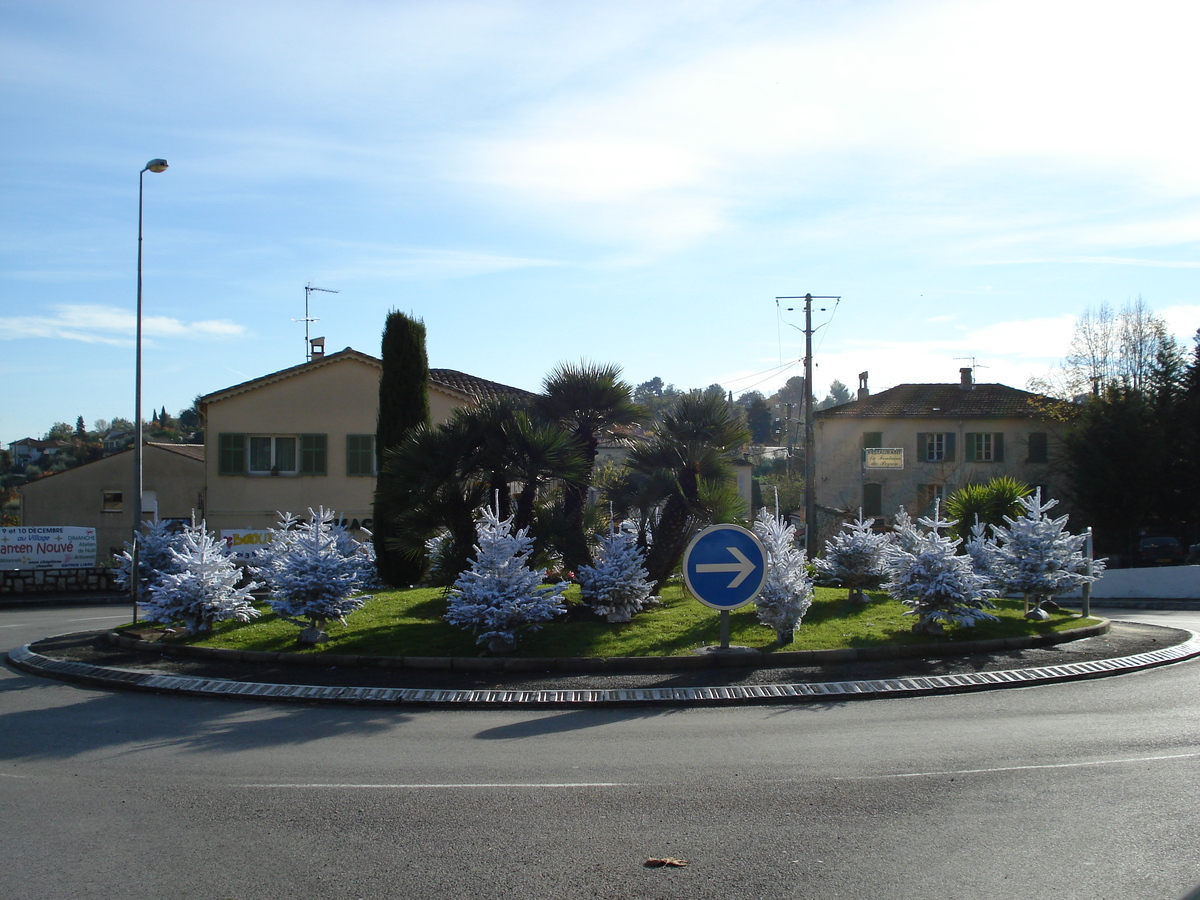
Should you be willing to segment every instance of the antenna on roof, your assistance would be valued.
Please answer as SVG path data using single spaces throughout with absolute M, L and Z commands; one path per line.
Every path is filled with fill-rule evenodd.
M 311 293 L 315 291 L 320 292 L 339 293 L 339 290 L 327 289 L 313 286 L 310 281 L 305 287 L 305 315 L 303 319 L 292 319 L 296 322 L 303 321 L 305 326 L 306 361 L 312 361 L 314 354 L 313 342 L 309 338 L 309 323 L 320 320 L 316 318 L 309 317 L 309 306 Z M 324 346 L 322 337 L 321 342 L 322 356 L 323 354 Z

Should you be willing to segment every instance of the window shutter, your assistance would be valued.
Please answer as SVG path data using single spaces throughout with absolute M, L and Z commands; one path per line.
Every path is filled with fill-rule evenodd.
M 917 462 L 923 462 L 928 461 L 928 433 L 918 433 L 916 437 L 917 438 L 916 451 L 914 458 Z
M 327 475 L 327 434 L 300 434 L 300 460 L 299 473 L 305 475 Z
M 882 448 L 882 432 L 863 432 L 863 449 L 875 449 Z
M 347 446 L 346 463 L 348 476 L 370 476 L 375 474 L 374 469 L 375 454 L 374 449 L 374 435 L 347 435 Z
M 955 441 L 956 435 L 952 432 L 947 432 L 944 436 L 945 461 L 952 462 L 955 460 Z
M 218 438 L 218 475 L 241 475 L 246 473 L 246 435 L 242 433 L 219 433 Z
M 863 486 L 863 517 L 878 517 L 882 516 L 882 484 L 878 483 L 865 483 Z
M 965 433 L 965 452 L 964 459 L 968 462 L 974 462 L 976 445 L 975 437 L 975 433 Z
M 1003 433 L 993 433 L 993 460 L 996 462 L 1002 462 L 1004 459 L 1004 450 Z
M 1044 463 L 1048 461 L 1048 442 L 1047 433 L 1030 433 L 1028 436 L 1028 455 L 1027 462 L 1032 463 Z

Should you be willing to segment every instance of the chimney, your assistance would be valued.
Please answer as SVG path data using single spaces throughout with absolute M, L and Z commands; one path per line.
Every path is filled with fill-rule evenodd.
M 324 357 L 325 341 L 325 336 L 310 339 L 311 351 L 311 359 L 315 360 Z
M 970 367 L 962 367 L 960 370 L 960 388 L 963 390 L 973 390 L 973 369 Z
M 857 399 L 861 401 L 869 397 L 870 394 L 868 386 L 868 372 L 865 371 L 858 374 L 859 382 Z

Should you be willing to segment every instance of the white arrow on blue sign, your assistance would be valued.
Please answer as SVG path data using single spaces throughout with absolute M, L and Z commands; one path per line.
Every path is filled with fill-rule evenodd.
M 727 524 L 709 526 L 693 538 L 683 556 L 683 576 L 688 589 L 700 603 L 718 610 L 733 610 L 749 603 L 761 592 L 767 574 L 766 551 L 754 533 L 739 526 Z

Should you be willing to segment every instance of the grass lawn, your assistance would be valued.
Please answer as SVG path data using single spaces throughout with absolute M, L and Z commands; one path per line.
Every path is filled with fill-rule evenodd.
M 446 608 L 444 588 L 420 588 L 377 593 L 343 625 L 335 621 L 326 626 L 331 641 L 311 648 L 297 644 L 300 628 L 280 620 L 264 605 L 262 618 L 249 623 L 221 623 L 206 639 L 186 641 L 195 645 L 245 650 L 396 656 L 485 656 L 472 633 L 441 620 Z M 906 607 L 881 593 L 871 593 L 868 605 L 850 605 L 845 588 L 817 588 L 813 604 L 789 645 L 778 647 L 773 630 L 758 623 L 753 604 L 731 613 L 731 644 L 770 650 L 809 650 L 925 643 L 947 644 L 961 641 L 1041 634 L 1096 623 L 1070 610 L 1052 614 L 1048 621 L 1037 622 L 1023 619 L 1023 601 L 996 600 L 1000 621 L 969 628 L 951 628 L 945 636 L 932 638 L 911 633 L 914 617 L 903 615 Z M 720 614 L 694 600 L 676 583 L 664 589 L 662 604 L 642 613 L 626 624 L 608 624 L 578 603 L 578 587 L 567 593 L 570 613 L 525 636 L 512 657 L 595 657 L 688 655 L 700 646 L 720 644 Z

